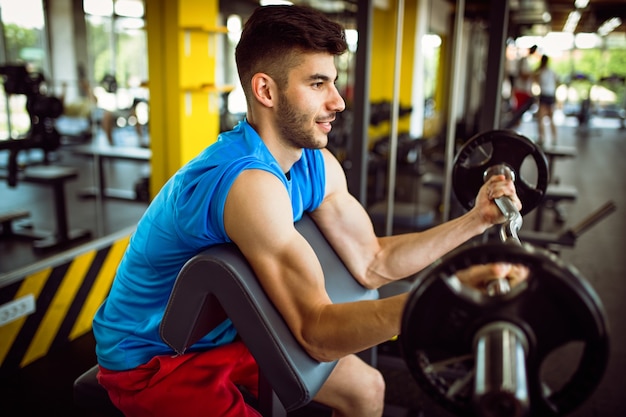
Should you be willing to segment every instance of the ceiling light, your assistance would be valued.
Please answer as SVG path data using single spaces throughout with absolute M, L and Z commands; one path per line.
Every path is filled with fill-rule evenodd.
M 589 1 L 590 0 L 575 0 L 575 7 L 578 9 L 583 9 L 588 5 Z
M 599 47 L 601 44 L 600 38 L 597 34 L 593 33 L 578 33 L 575 37 L 574 41 L 577 49 L 590 49 Z
M 132 0 L 117 0 L 114 5 L 115 12 L 118 16 L 122 16 L 136 18 L 140 18 L 144 16 L 144 5 L 142 1 Z
M 575 30 L 581 17 L 581 15 L 579 11 L 575 10 L 575 11 L 570 12 L 563 28 L 563 32 L 573 33 Z
M 571 50 L 574 46 L 574 35 L 570 33 L 560 32 L 550 32 L 544 37 L 542 47 L 546 54 L 552 56 L 560 54 L 564 51 Z
M 101 16 L 113 16 L 113 3 L 111 0 L 107 1 L 89 0 L 84 0 L 83 4 L 83 8 L 85 12 L 92 15 Z
M 281 5 L 292 5 L 294 4 L 290 1 L 284 0 L 261 0 L 260 3 L 261 6 Z
M 601 36 L 605 36 L 607 35 L 619 26 L 620 26 L 622 22 L 620 18 L 618 17 L 614 17 L 610 19 L 609 19 L 602 24 L 598 29 L 597 33 Z

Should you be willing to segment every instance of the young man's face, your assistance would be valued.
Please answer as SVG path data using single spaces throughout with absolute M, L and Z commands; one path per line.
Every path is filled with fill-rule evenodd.
M 312 149 L 325 147 L 328 142 L 328 134 L 331 130 L 331 123 L 335 118 L 336 113 L 345 110 L 345 103 L 335 85 L 337 75 L 333 55 L 322 53 L 304 54 L 301 63 L 289 72 L 287 87 L 279 92 L 277 107 L 277 119 L 278 129 L 283 140 L 295 147 Z

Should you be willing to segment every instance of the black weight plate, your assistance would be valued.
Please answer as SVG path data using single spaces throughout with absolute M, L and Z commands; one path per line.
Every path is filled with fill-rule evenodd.
M 400 343 L 405 360 L 414 378 L 423 390 L 442 406 L 459 415 L 474 416 L 471 399 L 473 392 L 473 378 L 465 389 L 457 389 L 454 384 L 473 371 L 473 342 L 476 332 L 487 323 L 504 320 L 513 323 L 526 334 L 529 346 L 526 363 L 531 415 L 552 416 L 565 415 L 580 405 L 591 395 L 603 376 L 609 357 L 609 338 L 606 318 L 601 302 L 593 289 L 574 267 L 566 265 L 553 254 L 543 249 L 530 246 L 498 243 L 473 243 L 457 249 L 420 273 L 412 290 L 403 315 Z M 455 273 L 472 265 L 503 262 L 526 265 L 530 271 L 529 279 L 505 295 L 491 297 L 476 290 L 464 287 L 453 277 Z M 540 372 L 542 364 L 549 354 L 570 342 L 582 342 L 584 347 L 578 366 L 567 381 L 557 390 L 546 394 Z M 443 363 L 455 364 L 438 371 L 438 366 Z
M 508 165 L 515 173 L 515 183 L 517 195 L 522 203 L 520 214 L 524 215 L 534 209 L 541 201 L 545 193 L 549 180 L 549 172 L 547 159 L 540 147 L 527 138 L 514 132 L 506 130 L 494 130 L 478 134 L 469 139 L 461 148 L 455 157 L 452 174 L 452 184 L 456 197 L 464 208 L 469 209 L 473 207 L 477 193 L 484 182 L 484 173 L 490 167 L 501 164 Z M 536 184 L 531 184 L 522 177 L 521 170 L 523 164 L 530 157 L 537 171 L 537 179 Z

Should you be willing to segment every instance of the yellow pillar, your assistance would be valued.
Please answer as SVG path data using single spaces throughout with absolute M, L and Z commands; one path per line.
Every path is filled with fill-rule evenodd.
M 215 85 L 216 59 L 219 38 L 226 30 L 218 26 L 219 0 L 146 0 L 146 12 L 151 110 L 150 124 L 152 153 L 150 190 L 151 196 L 155 195 L 165 182 L 183 165 L 216 140 L 219 130 L 219 92 L 222 88 Z

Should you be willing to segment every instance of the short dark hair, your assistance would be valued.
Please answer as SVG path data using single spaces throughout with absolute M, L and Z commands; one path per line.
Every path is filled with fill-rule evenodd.
M 342 55 L 347 49 L 344 28 L 339 24 L 332 21 L 321 12 L 307 6 L 297 6 L 273 5 L 257 7 L 244 25 L 241 38 L 236 48 L 235 57 L 241 83 L 245 93 L 249 97 L 250 87 L 250 81 L 253 75 L 259 72 L 267 73 L 271 77 L 283 88 L 286 84 L 288 70 L 297 64 L 300 54 L 310 52 L 324 52 L 334 55 Z

